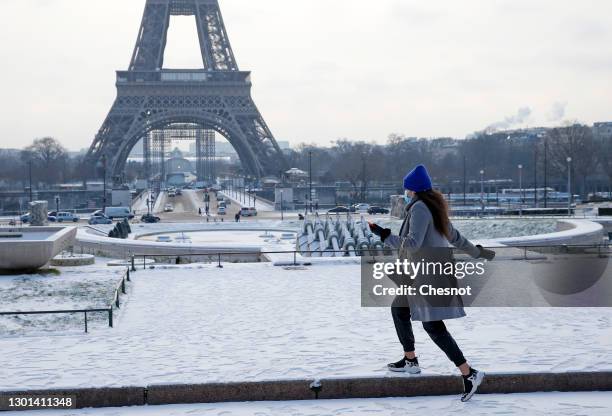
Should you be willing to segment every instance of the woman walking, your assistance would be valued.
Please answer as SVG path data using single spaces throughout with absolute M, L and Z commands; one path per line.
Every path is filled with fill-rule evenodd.
M 450 223 L 447 204 L 441 192 L 433 190 L 431 179 L 425 167 L 420 164 L 404 178 L 405 199 L 407 203 L 406 216 L 398 235 L 392 235 L 390 229 L 384 229 L 375 224 L 370 224 L 371 231 L 380 236 L 384 243 L 393 248 L 413 254 L 425 249 L 446 248 L 453 246 L 475 258 L 493 259 L 495 253 L 480 246 L 475 246 L 461 235 Z M 458 297 L 443 306 L 432 305 L 424 301 L 411 306 L 404 295 L 396 298 L 391 309 L 396 332 L 404 350 L 404 357 L 397 362 L 388 364 L 389 371 L 404 372 L 415 374 L 420 373 L 419 363 L 415 353 L 415 341 L 411 320 L 422 321 L 423 327 L 434 342 L 458 368 L 463 376 L 464 390 L 461 401 L 468 401 L 477 390 L 484 378 L 484 372 L 476 370 L 469 365 L 461 350 L 444 324 L 444 320 L 465 317 L 462 299 Z

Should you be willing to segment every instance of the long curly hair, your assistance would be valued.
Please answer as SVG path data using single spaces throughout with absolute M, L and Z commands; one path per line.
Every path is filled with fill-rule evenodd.
M 436 190 L 430 190 L 422 192 L 417 192 L 416 194 L 419 200 L 425 203 L 432 215 L 435 228 L 441 234 L 445 236 L 449 239 L 451 238 L 450 232 L 451 226 L 450 228 L 449 209 L 448 204 L 442 193 Z

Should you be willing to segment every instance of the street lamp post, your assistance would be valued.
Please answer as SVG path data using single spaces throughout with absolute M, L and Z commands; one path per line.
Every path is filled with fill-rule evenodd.
M 466 157 L 464 154 L 463 159 L 463 205 L 465 208 L 466 204 L 466 189 L 467 185 L 466 178 Z
M 484 170 L 480 170 L 481 182 L 481 193 L 480 197 L 481 201 L 481 207 L 483 214 L 485 210 L 484 191 L 484 176 L 485 172 Z
M 32 178 L 32 161 L 31 158 L 28 162 L 29 170 L 29 197 L 31 203 L 33 200 Z
M 102 155 L 103 171 L 103 210 L 104 212 L 107 204 L 106 179 L 107 175 L 107 159 L 106 155 Z
M 548 155 L 547 157 L 548 151 L 548 142 L 546 137 L 545 136 L 544 143 L 544 208 L 547 208 L 548 192 Z
M 283 196 L 283 191 L 281 188 L 280 193 L 280 199 L 281 199 L 280 203 L 281 207 L 281 221 L 285 220 L 284 219 L 284 213 Z
M 524 193 L 522 181 L 522 175 L 523 165 L 521 164 L 518 165 L 519 173 L 519 185 L 521 201 L 521 207 L 523 203 L 524 205 Z
M 312 213 L 312 164 L 312 152 L 310 149 L 309 154 L 309 199 L 308 197 L 310 208 L 310 212 Z
M 537 172 L 538 152 L 538 150 L 536 146 L 534 153 L 534 204 L 534 208 L 538 208 L 538 189 Z
M 572 203 L 571 177 L 572 159 L 571 157 L 567 157 L 568 169 L 568 180 L 567 184 L 568 194 L 568 216 L 572 215 L 571 207 Z

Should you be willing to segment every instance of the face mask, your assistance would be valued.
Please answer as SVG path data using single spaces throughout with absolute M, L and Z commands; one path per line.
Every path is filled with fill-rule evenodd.
M 412 199 L 407 195 L 404 195 L 404 200 L 407 204 L 411 202 Z

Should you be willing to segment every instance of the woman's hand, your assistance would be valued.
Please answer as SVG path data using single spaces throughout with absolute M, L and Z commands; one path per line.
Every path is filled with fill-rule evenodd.
M 490 261 L 494 259 L 496 254 L 495 251 L 483 248 L 481 245 L 476 246 L 480 253 L 478 258 L 483 258 L 489 261 Z
M 368 222 L 369 227 L 372 232 L 373 233 L 381 238 L 381 241 L 385 242 L 385 239 L 391 235 L 391 230 L 387 228 L 383 228 L 378 225 L 374 223 Z

